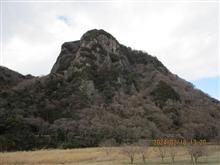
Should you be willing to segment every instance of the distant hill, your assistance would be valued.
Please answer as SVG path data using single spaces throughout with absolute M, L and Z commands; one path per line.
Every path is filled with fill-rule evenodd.
M 192 84 L 180 78 L 172 73 L 156 58 L 143 51 L 134 50 L 121 44 L 110 34 L 102 30 L 98 30 L 94 29 L 87 32 L 83 35 L 79 41 L 67 42 L 62 45 L 60 54 L 49 75 L 41 77 L 25 76 L 0 66 L 0 150 L 28 150 L 36 148 L 41 148 L 58 147 L 67 148 L 97 146 L 106 139 L 113 139 L 117 144 L 137 142 L 140 139 L 152 139 L 164 137 L 214 140 L 220 138 L 220 102 L 199 90 L 195 89 Z

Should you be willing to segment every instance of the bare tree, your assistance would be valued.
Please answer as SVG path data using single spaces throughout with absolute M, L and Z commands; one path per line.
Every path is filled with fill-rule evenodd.
M 115 139 L 108 139 L 104 140 L 98 145 L 103 148 L 106 154 L 107 157 L 112 151 L 112 146 L 115 146 L 116 144 L 116 143 Z
M 138 146 L 137 151 L 140 155 L 141 153 L 142 160 L 145 164 L 146 163 L 146 159 L 148 154 L 149 154 L 149 145 L 147 141 L 145 140 L 139 140 L 138 142 Z
M 171 158 L 173 164 L 174 164 L 176 155 L 177 155 L 177 151 L 178 151 L 175 145 L 171 145 L 169 148 L 168 152 Z
M 207 149 L 205 145 L 196 144 L 188 146 L 188 153 L 189 153 L 191 157 L 191 161 L 196 163 L 197 165 L 198 161 L 198 158 L 203 156 L 207 156 Z
M 163 146 L 158 146 L 158 150 L 159 156 L 160 156 L 162 161 L 164 161 L 165 155 L 166 157 L 167 148 Z
M 192 145 L 188 145 L 187 148 L 187 150 L 189 154 L 191 159 L 191 163 L 193 163 L 193 149 Z
M 138 153 L 137 146 L 133 144 L 131 145 L 124 145 L 121 150 L 121 153 L 126 156 L 130 159 L 130 163 L 133 164 L 135 155 Z

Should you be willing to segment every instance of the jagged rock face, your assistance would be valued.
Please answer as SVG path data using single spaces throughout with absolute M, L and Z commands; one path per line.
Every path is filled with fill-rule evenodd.
M 51 71 L 51 73 L 61 73 L 68 69 L 68 68 L 70 64 L 72 60 L 73 61 L 80 46 L 80 41 L 77 41 L 73 42 L 67 42 L 63 44 L 61 48 L 61 52 L 58 58 Z
M 98 68 L 106 67 L 111 67 L 112 61 L 110 56 L 116 56 L 116 59 L 119 55 L 119 48 L 120 46 L 117 40 L 112 36 L 108 33 L 102 30 L 92 30 L 90 31 L 89 31 L 83 35 L 80 41 L 70 42 L 64 43 L 62 46 L 61 52 L 54 67 L 52 68 L 51 73 L 60 73 L 62 72 L 68 75 L 68 79 L 69 78 L 76 72 L 82 72 L 85 68 L 90 67 L 95 65 Z
M 105 89 L 99 86 L 100 83 L 107 83 L 104 85 L 110 86 L 114 86 L 113 91 L 124 83 L 126 82 L 123 73 L 130 71 L 129 67 L 129 63 L 127 57 L 122 54 L 120 54 L 121 50 L 121 46 L 115 38 L 108 33 L 102 30 L 91 30 L 86 33 L 82 36 L 80 41 L 72 42 L 68 42 L 63 44 L 61 52 L 54 67 L 52 68 L 51 73 L 58 73 L 63 74 L 66 80 L 70 81 L 74 79 L 80 80 L 81 84 L 80 89 L 86 90 L 86 93 L 88 93 L 89 97 L 97 95 L 97 92 L 103 92 Z M 110 73 L 108 80 L 105 82 L 104 74 Z M 102 82 L 98 82 L 98 78 L 104 81 Z
M 105 51 L 107 51 L 109 53 L 113 53 L 117 54 L 118 53 L 117 51 L 120 46 L 118 42 L 112 35 L 108 33 L 103 30 L 95 30 L 97 29 L 89 31 L 82 36 L 81 41 L 81 45 L 82 47 L 86 47 L 91 49 L 94 45 L 101 45 Z
M 61 52 L 54 66 L 51 71 L 51 73 L 58 73 L 64 75 L 65 80 L 70 81 L 75 80 L 79 80 L 81 85 L 80 89 L 86 90 L 86 93 L 89 93 L 89 97 L 99 94 L 97 92 L 105 93 L 105 89 L 106 90 L 111 93 L 110 90 L 114 92 L 118 90 L 123 92 L 128 91 L 132 93 L 137 92 L 138 88 L 137 84 L 134 80 L 138 81 L 138 77 L 136 73 L 135 74 L 136 65 L 141 64 L 147 64 L 148 69 L 159 69 L 157 70 L 165 75 L 168 71 L 156 58 L 149 55 L 140 51 L 133 51 L 122 45 L 110 34 L 102 30 L 95 30 L 97 29 L 86 32 L 81 38 L 80 41 L 70 42 L 64 43 L 62 46 Z M 110 95 L 114 95 L 113 93 Z
M 81 147 L 96 146 L 103 140 L 112 138 L 119 144 L 127 142 L 135 142 L 141 139 L 148 139 L 172 136 L 178 138 L 216 139 L 220 134 L 219 126 L 220 124 L 220 103 L 202 92 L 196 89 L 188 82 L 171 73 L 157 58 L 152 56 L 145 52 L 134 50 L 121 44 L 110 34 L 102 30 L 98 30 L 94 29 L 85 33 L 79 41 L 69 42 L 64 43 L 61 48 L 61 52 L 49 75 L 41 77 L 24 76 L 4 68 L 0 68 L 0 90 L 0 140 L 9 141 L 6 146 L 3 146 L 3 150 L 12 149 L 29 149 L 36 148 L 65 146 L 70 147 Z

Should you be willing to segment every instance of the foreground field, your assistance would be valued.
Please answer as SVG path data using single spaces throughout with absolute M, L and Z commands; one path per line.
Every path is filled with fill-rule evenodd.
M 61 164 L 70 165 L 123 165 L 130 164 L 129 158 L 121 153 L 121 148 L 116 147 L 111 149 L 107 148 L 93 148 L 77 149 L 57 150 L 59 149 L 51 150 L 44 150 L 25 152 L 12 152 L 0 153 L 0 165 L 34 165 L 38 164 L 43 165 L 57 165 Z M 168 165 L 172 164 L 171 157 L 167 154 L 163 162 L 160 158 L 156 148 L 150 147 L 148 153 L 148 157 L 145 164 L 150 165 Z M 220 165 L 220 151 L 218 146 L 215 146 L 214 151 L 210 153 L 206 156 L 199 158 L 198 164 L 207 165 Z M 175 163 L 173 164 L 180 165 L 191 165 L 190 156 L 187 152 L 186 148 L 180 147 L 179 146 L 177 154 L 175 158 Z M 134 164 L 137 165 L 142 165 L 144 164 L 141 159 L 140 155 L 135 155 Z M 111 152 L 108 154 L 106 153 L 106 149 Z

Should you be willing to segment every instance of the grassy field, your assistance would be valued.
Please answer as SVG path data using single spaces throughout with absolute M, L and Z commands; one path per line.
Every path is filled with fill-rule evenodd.
M 61 150 L 57 149 L 49 150 L 43 150 L 24 152 L 10 152 L 0 153 L 0 165 L 34 165 L 38 164 L 43 165 L 57 165 L 61 164 L 70 165 L 123 165 L 130 164 L 129 158 L 125 156 L 121 153 L 121 149 L 119 147 L 115 147 L 110 149 L 110 154 L 106 155 L 106 148 L 95 148 L 75 149 L 71 149 Z M 168 165 L 172 164 L 171 157 L 167 154 L 163 162 L 161 160 L 156 149 L 151 147 L 148 152 L 148 156 L 147 160 L 146 165 Z M 206 165 L 220 165 L 220 152 L 219 147 L 215 146 L 214 151 L 211 152 L 206 156 L 199 158 L 199 164 Z M 191 165 L 190 156 L 187 152 L 186 148 L 182 147 L 179 147 L 178 150 L 175 163 L 173 164 L 180 165 Z M 134 164 L 137 165 L 143 165 L 140 155 L 135 155 Z

